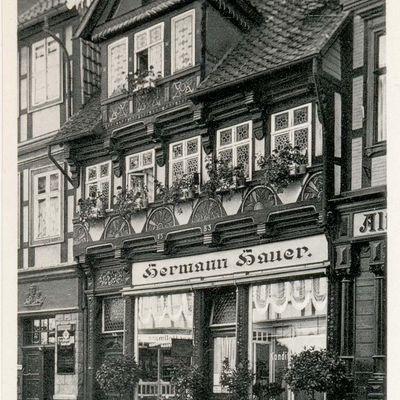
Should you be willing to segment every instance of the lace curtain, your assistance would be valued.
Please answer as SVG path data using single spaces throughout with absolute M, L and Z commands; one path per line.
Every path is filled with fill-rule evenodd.
M 140 297 L 138 305 L 138 329 L 144 329 L 172 328 L 185 329 L 191 329 L 193 322 L 193 293 L 182 293 L 180 294 L 174 294 L 151 296 Z
M 220 382 L 220 377 L 224 360 L 228 358 L 230 368 L 235 368 L 236 356 L 236 341 L 235 337 L 218 337 L 214 339 L 214 350 L 213 373 L 213 389 L 214 393 L 219 393 L 223 392 Z
M 274 313 L 282 314 L 288 310 L 288 306 L 299 312 L 303 310 L 312 303 L 316 311 L 320 313 L 326 309 L 327 297 L 327 278 L 315 278 L 313 279 L 299 280 L 288 282 L 283 282 L 261 285 L 253 286 L 253 322 L 259 322 L 268 320 L 268 313 L 269 309 Z

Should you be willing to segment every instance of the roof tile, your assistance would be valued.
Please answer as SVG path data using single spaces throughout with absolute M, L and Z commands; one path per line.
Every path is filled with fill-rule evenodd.
M 38 0 L 34 5 L 23 12 L 18 16 L 18 24 L 21 25 L 26 24 L 35 19 L 45 14 L 50 11 L 59 7 L 65 7 L 66 0 Z

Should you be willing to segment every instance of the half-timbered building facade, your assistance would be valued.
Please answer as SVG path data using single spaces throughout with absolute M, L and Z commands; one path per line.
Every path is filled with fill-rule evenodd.
M 94 42 L 101 51 L 101 88 L 51 139 L 50 146 L 61 146 L 67 172 L 76 190 L 73 225 L 73 253 L 82 276 L 85 364 L 83 399 L 98 399 L 102 395 L 95 381 L 95 371 L 108 354 L 134 354 L 143 374 L 133 398 L 153 400 L 172 397 L 171 373 L 177 365 L 196 363 L 209 375 L 207 399 L 225 398 L 225 391 L 219 380 L 225 358 L 232 367 L 248 359 L 259 382 L 278 382 L 286 389 L 281 398 L 298 400 L 281 379 L 292 355 L 306 346 L 336 350 L 348 361 L 349 372 L 355 376 L 354 398 L 363 398 L 372 387 L 363 386 L 365 379 L 375 386 L 379 374 L 372 375 L 373 355 L 378 369 L 383 355 L 381 348 L 370 354 L 362 341 L 364 300 L 362 291 L 373 284 L 367 265 L 371 257 L 381 266 L 382 247 L 374 244 L 367 254 L 364 232 L 358 240 L 349 233 L 358 222 L 367 233 L 381 225 L 384 191 L 373 189 L 357 190 L 382 183 L 382 164 L 383 112 L 376 117 L 378 141 L 368 144 L 365 116 L 355 102 L 360 79 L 371 73 L 377 79 L 373 90 L 382 90 L 385 70 L 380 61 L 370 66 L 356 59 L 360 52 L 359 23 L 348 2 L 318 0 L 296 1 L 256 0 L 252 1 L 204 0 L 106 1 L 94 0 L 74 32 L 75 40 Z M 285 149 L 301 159 L 284 179 L 266 182 L 265 159 L 277 154 L 283 156 Z M 360 351 L 360 363 L 366 362 L 369 367 L 358 370 L 354 347 Z M 373 165 L 374 184 L 366 181 L 369 162 Z M 357 268 L 355 260 L 361 260 L 361 276 L 351 274 Z M 374 210 L 365 222 L 357 213 Z M 376 279 L 377 294 L 383 294 L 382 280 Z M 359 193 L 360 209 L 349 202 Z M 362 155 L 366 145 L 375 156 Z M 384 109 L 381 102 L 371 109 Z

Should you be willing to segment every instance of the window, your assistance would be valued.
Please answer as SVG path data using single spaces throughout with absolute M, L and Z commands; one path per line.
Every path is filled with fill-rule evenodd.
M 33 222 L 32 226 L 33 230 L 33 240 L 42 242 L 57 240 L 61 238 L 62 214 L 61 210 L 62 206 L 62 185 L 61 176 L 59 171 L 48 171 L 50 172 L 34 173 L 32 181 L 33 186 L 32 190 L 33 196 L 32 200 L 34 209 L 33 216 Z
M 134 39 L 134 46 L 135 50 L 134 59 L 134 71 L 140 75 L 152 70 L 156 78 L 164 75 L 164 24 L 162 23 L 135 34 Z
M 55 344 L 55 318 L 34 318 L 30 319 L 24 319 L 23 324 L 24 345 L 42 345 Z
M 281 149 L 287 144 L 300 148 L 309 159 L 309 165 L 311 162 L 311 149 L 312 119 L 311 115 L 312 109 L 311 104 L 308 104 L 278 113 L 272 115 L 271 132 L 271 151 Z
M 214 338 L 214 342 L 213 361 L 213 393 L 228 393 L 227 388 L 221 386 L 220 379 L 221 375 L 224 361 L 228 359 L 229 366 L 231 369 L 235 369 L 236 357 L 236 337 L 226 337 L 218 337 Z
M 128 38 L 123 38 L 109 45 L 108 50 L 108 97 L 112 96 L 117 95 L 122 93 L 124 89 L 127 89 L 128 79 L 127 81 L 128 65 Z
M 89 197 L 96 198 L 98 193 L 103 194 L 106 200 L 106 209 L 109 206 L 111 193 L 110 189 L 111 173 L 111 164 L 108 160 L 107 162 L 98 164 L 93 166 L 86 167 L 86 196 Z
M 376 141 L 381 142 L 386 140 L 386 35 L 382 33 L 377 34 L 375 38 L 376 53 L 374 73 L 375 77 L 375 87 L 376 93 L 375 97 L 376 105 L 375 121 L 376 131 Z
M 191 10 L 171 19 L 172 31 L 171 35 L 172 49 L 172 73 L 185 69 L 194 65 L 195 52 L 194 54 L 195 46 L 195 32 L 194 28 L 195 14 L 195 10 Z
M 149 203 L 154 201 L 154 150 L 150 150 L 128 156 L 126 162 L 127 180 L 128 188 L 136 193 L 140 193 L 142 198 L 147 196 Z
M 252 172 L 250 163 L 252 159 L 252 122 L 248 121 L 231 127 L 222 129 L 217 131 L 217 154 L 220 159 L 230 161 L 233 167 L 243 166 L 246 175 L 248 179 L 251 179 Z
M 59 44 L 53 39 L 47 38 L 32 45 L 32 63 L 31 88 L 32 90 L 31 103 L 33 107 L 41 105 L 48 102 L 60 100 L 61 94 L 61 66 Z
M 233 292 L 229 292 L 215 296 L 212 306 L 211 326 L 231 324 L 236 324 L 236 292 L 232 291 Z
M 107 333 L 120 332 L 124 330 L 125 303 L 124 299 L 120 297 L 115 297 L 113 298 L 107 298 L 103 299 L 102 314 L 102 332 Z
M 200 172 L 200 137 L 193 138 L 170 144 L 170 162 L 169 181 L 171 185 L 174 181 L 183 177 L 183 175 L 193 176 L 193 174 Z

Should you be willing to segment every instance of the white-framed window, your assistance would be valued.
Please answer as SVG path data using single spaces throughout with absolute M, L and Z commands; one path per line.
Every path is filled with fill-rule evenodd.
M 121 297 L 111 297 L 107 298 L 104 298 L 102 304 L 102 333 L 112 333 L 121 332 L 124 330 L 125 310 L 125 300 Z
M 222 386 L 220 382 L 221 372 L 222 374 L 224 361 L 228 359 L 229 368 L 234 369 L 236 365 L 236 337 L 232 336 L 222 336 L 220 337 L 215 337 L 213 341 L 213 393 L 228 393 L 227 388 Z
M 32 229 L 31 244 L 50 243 L 62 239 L 62 219 L 63 215 L 62 210 L 62 179 L 60 171 L 56 170 L 32 171 L 32 189 L 31 189 L 33 208 L 32 223 L 31 225 Z
M 141 198 L 147 196 L 149 202 L 154 202 L 154 192 L 155 174 L 154 170 L 155 164 L 155 157 L 154 150 L 148 150 L 128 156 L 127 156 L 126 160 L 127 182 L 128 189 L 132 190 L 136 193 L 140 193 Z
M 195 61 L 195 10 L 190 10 L 171 19 L 171 42 L 172 46 L 171 55 L 172 73 L 188 68 L 194 65 Z
M 110 204 L 111 194 L 111 162 L 107 161 L 99 164 L 86 167 L 86 197 L 96 197 L 99 192 L 105 196 L 107 202 L 105 207 L 108 208 Z
M 243 166 L 247 179 L 251 180 L 252 172 L 251 164 L 252 156 L 252 121 L 247 121 L 247 122 L 221 129 L 217 131 L 217 154 L 218 158 L 231 162 L 233 168 L 236 167 Z
M 124 89 L 127 89 L 128 82 L 127 78 L 128 74 L 128 38 L 125 37 L 113 43 L 108 46 L 108 95 L 109 97 L 120 94 L 122 93 Z
M 155 77 L 160 77 L 164 75 L 164 23 L 161 23 L 141 31 L 134 35 L 134 69 L 135 73 L 143 74 L 152 69 Z
M 170 144 L 169 180 L 171 185 L 176 180 L 181 178 L 185 175 L 190 176 L 196 173 L 200 173 L 201 160 L 200 155 L 201 153 L 200 136 L 176 142 Z
M 295 147 L 299 147 L 308 156 L 309 164 L 311 163 L 312 126 L 312 105 L 310 103 L 277 113 L 271 115 L 271 151 L 282 149 L 288 143 Z
M 31 106 L 36 107 L 46 103 L 61 100 L 62 70 L 61 65 L 61 57 L 59 45 L 53 38 L 47 38 L 37 42 L 32 45 L 31 57 Z

